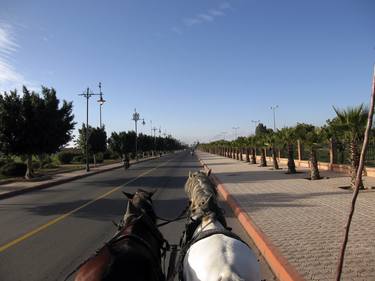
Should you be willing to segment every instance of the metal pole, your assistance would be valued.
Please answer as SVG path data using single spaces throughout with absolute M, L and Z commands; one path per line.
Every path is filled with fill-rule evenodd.
M 276 127 L 275 114 L 275 110 L 280 106 L 276 105 L 275 106 L 271 106 L 271 108 L 273 111 L 273 119 L 274 127 L 274 131 L 276 131 Z
M 86 97 L 86 105 L 87 109 L 86 120 L 86 171 L 88 172 L 90 171 L 89 162 L 88 142 L 88 126 L 89 108 L 89 96 L 90 98 L 89 92 L 89 88 L 87 88 Z
M 135 146 L 136 156 L 136 160 L 138 160 L 138 156 L 137 149 L 138 149 L 137 146 L 137 120 L 135 120 L 135 127 L 136 135 Z

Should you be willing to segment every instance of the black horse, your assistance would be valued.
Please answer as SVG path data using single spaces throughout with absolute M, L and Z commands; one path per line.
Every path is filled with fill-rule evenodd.
M 113 238 L 100 249 L 95 256 L 91 258 L 80 267 L 75 279 L 77 281 L 115 281 L 119 280 L 140 281 L 164 281 L 165 277 L 162 271 L 161 262 L 163 253 L 165 254 L 167 243 L 158 229 L 156 225 L 156 215 L 153 208 L 152 201 L 152 197 L 153 193 L 142 190 L 138 190 L 135 194 L 123 193 L 129 198 L 128 202 L 127 211 L 118 227 L 118 231 Z

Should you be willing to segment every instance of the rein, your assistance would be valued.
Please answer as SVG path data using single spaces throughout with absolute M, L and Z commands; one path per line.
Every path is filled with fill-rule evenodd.
M 165 221 L 162 223 L 160 223 L 155 226 L 160 227 L 168 224 L 174 222 L 184 219 L 186 219 L 189 217 L 186 214 L 189 208 L 189 205 L 187 205 L 176 218 L 172 219 L 168 219 L 158 216 L 155 217 L 159 220 Z

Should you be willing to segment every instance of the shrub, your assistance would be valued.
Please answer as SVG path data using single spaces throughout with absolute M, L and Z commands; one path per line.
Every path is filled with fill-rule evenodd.
M 96 156 L 96 163 L 103 163 L 104 158 L 103 153 L 97 153 Z
M 107 159 L 113 159 L 112 156 L 113 156 L 109 150 L 106 150 L 103 154 L 103 159 L 109 160 Z
M 76 155 L 75 157 L 74 155 L 72 162 L 77 163 L 84 163 L 85 159 L 82 155 Z
M 15 162 L 10 162 L 12 163 L 8 163 L 1 167 L 0 172 L 1 174 L 5 176 L 12 177 L 24 176 L 26 172 L 27 168 L 27 166 L 25 163 Z
M 62 152 L 58 153 L 58 158 L 61 164 L 70 164 L 73 160 L 76 155 L 73 153 L 69 151 L 60 151 Z

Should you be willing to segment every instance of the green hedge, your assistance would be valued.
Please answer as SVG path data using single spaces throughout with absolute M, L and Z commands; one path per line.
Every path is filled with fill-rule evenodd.
M 12 177 L 24 176 L 26 172 L 27 168 L 26 164 L 17 162 L 10 162 L 12 163 L 8 163 L 1 167 L 0 172 L 1 174 L 5 176 Z

